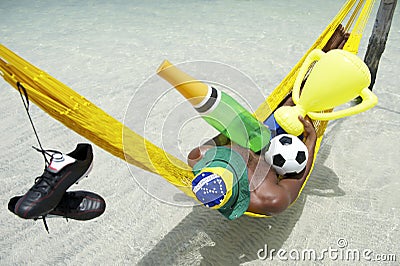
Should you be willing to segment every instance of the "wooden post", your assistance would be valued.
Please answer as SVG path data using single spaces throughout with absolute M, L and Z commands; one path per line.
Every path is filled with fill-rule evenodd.
M 381 56 L 384 51 L 390 28 L 394 11 L 398 0 L 381 0 L 379 8 L 376 17 L 375 22 L 364 59 L 365 62 L 369 68 L 371 73 L 371 83 L 369 87 L 372 91 L 374 85 L 378 68 L 379 63 Z

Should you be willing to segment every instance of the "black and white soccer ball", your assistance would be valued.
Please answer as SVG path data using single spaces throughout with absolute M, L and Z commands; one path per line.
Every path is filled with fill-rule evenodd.
M 298 174 L 305 169 L 307 163 L 308 157 L 308 151 L 306 145 L 297 137 L 293 135 L 287 134 L 281 134 L 271 139 L 270 147 L 265 154 L 265 160 L 276 170 L 277 174 L 282 175 L 293 175 Z

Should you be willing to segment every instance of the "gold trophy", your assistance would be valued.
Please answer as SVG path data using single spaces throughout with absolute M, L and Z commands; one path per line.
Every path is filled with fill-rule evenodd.
M 277 122 L 287 133 L 298 136 L 304 131 L 303 124 L 299 121 L 298 116 L 302 115 L 303 117 L 307 115 L 314 120 L 332 120 L 359 113 L 371 108 L 377 104 L 377 98 L 368 87 L 371 81 L 370 73 L 366 64 L 356 55 L 344 50 L 335 49 L 326 53 L 317 49 L 310 52 L 300 70 L 293 87 L 292 96 L 295 106 L 283 106 L 277 109 L 274 115 Z M 358 96 L 362 98 L 361 103 L 343 110 L 323 113 L 321 111 L 326 111 L 350 101 Z M 313 62 L 315 63 L 306 80 L 300 96 L 300 86 L 310 67 Z

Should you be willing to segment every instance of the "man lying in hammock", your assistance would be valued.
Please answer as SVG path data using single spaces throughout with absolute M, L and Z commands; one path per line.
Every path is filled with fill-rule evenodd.
M 299 119 L 304 126 L 304 131 L 303 135 L 308 152 L 308 161 L 304 170 L 296 175 L 280 179 L 277 173 L 265 160 L 263 153 L 259 154 L 233 143 L 222 135 L 216 137 L 191 151 L 188 156 L 188 163 L 193 169 L 195 177 L 192 183 L 192 189 L 197 198 L 206 206 L 217 210 L 228 219 L 232 220 L 237 218 L 247 211 L 258 214 L 271 215 L 277 214 L 285 210 L 297 197 L 303 184 L 310 172 L 313 161 L 316 141 L 317 137 L 315 129 L 310 119 L 299 117 Z M 344 33 L 344 27 L 340 25 L 322 50 L 327 51 L 338 48 L 342 48 L 349 35 Z M 287 97 L 282 104 L 287 105 L 293 105 L 292 97 Z

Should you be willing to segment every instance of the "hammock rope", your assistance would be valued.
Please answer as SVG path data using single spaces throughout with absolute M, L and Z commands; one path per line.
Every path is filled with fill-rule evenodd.
M 77 93 L 70 88 L 20 57 L 4 46 L 0 44 L 0 75 L 18 91 L 17 83 L 22 84 L 26 90 L 30 100 L 54 118 L 103 149 L 135 166 L 159 175 L 191 197 L 195 198 L 190 188 L 193 175 L 188 165 L 136 133 L 109 115 L 82 96 Z M 350 13 L 354 7 L 354 10 L 347 24 L 346 29 L 356 22 L 344 49 L 356 53 L 366 24 L 375 0 L 348 0 L 335 17 L 305 54 L 282 81 L 259 107 L 254 114 L 259 121 L 264 121 L 291 91 L 299 70 L 308 54 L 314 49 L 322 49 L 338 27 Z M 328 122 L 314 121 L 318 136 L 315 157 L 319 147 Z M 248 214 L 253 216 L 266 217 L 263 215 Z M 307 182 L 304 182 L 302 190 Z

